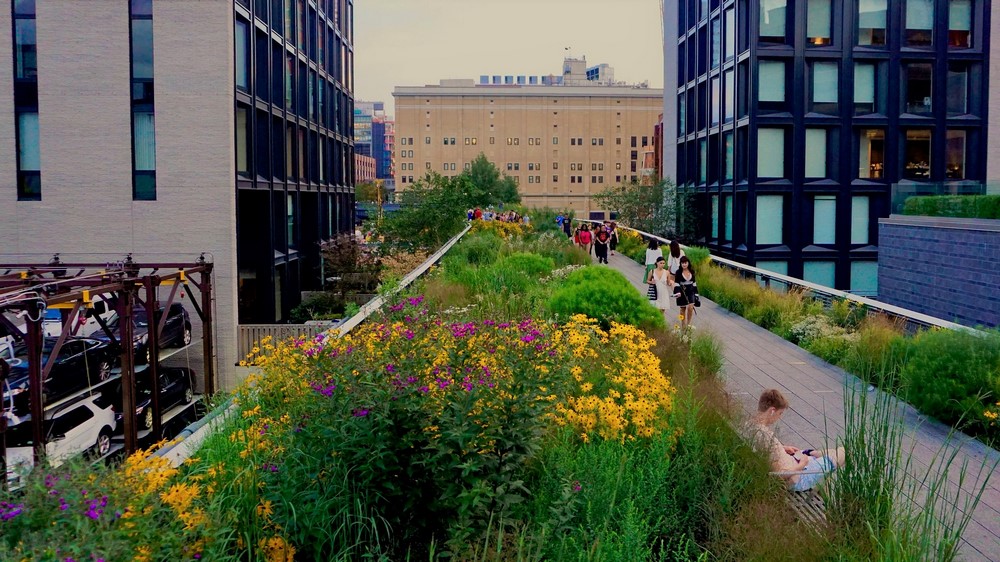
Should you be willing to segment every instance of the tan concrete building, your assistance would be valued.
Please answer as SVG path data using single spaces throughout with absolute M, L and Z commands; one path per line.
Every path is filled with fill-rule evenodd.
M 527 206 L 570 208 L 583 213 L 601 213 L 591 200 L 592 195 L 611 185 L 640 179 L 643 162 L 643 146 L 651 144 L 652 130 L 664 108 L 662 90 L 600 80 L 574 79 L 580 69 L 579 60 L 569 59 L 557 84 L 549 76 L 543 85 L 533 76 L 530 84 L 520 76 L 516 83 L 489 84 L 485 75 L 478 84 L 473 80 L 442 80 L 439 85 L 395 88 L 397 191 L 432 171 L 449 177 L 461 173 L 481 152 L 518 183 L 522 199 Z

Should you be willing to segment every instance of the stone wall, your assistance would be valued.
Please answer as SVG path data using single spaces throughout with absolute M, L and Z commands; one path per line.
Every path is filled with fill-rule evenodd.
M 1000 327 L 1000 221 L 994 220 L 923 217 L 894 215 L 879 221 L 879 300 L 939 318 L 971 326 Z

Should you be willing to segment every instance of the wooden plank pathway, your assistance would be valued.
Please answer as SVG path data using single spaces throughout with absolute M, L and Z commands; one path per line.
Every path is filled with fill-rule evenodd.
M 844 392 L 851 385 L 862 384 L 855 376 L 825 362 L 795 345 L 703 298 L 703 303 L 694 321 L 695 330 L 709 330 L 719 336 L 724 345 L 725 364 L 724 374 L 728 391 L 743 404 L 748 412 L 756 408 L 756 400 L 762 390 L 777 387 L 789 398 L 792 407 L 779 424 L 778 435 L 783 442 L 801 447 L 821 448 L 841 436 L 844 426 Z M 1000 474 L 991 480 L 963 537 L 960 559 L 971 561 L 1000 561 Z M 906 431 L 904 452 L 913 447 L 913 460 L 917 470 L 924 470 L 946 441 L 950 428 L 926 418 L 906 404 L 903 408 L 903 421 Z M 959 451 L 949 475 L 949 485 L 959 486 L 958 467 L 967 460 L 974 476 L 983 461 L 992 462 L 1000 457 L 1000 453 L 962 435 L 956 439 Z M 625 274 L 641 293 L 645 296 L 644 267 L 621 255 L 609 257 L 610 266 Z M 965 482 L 961 487 L 972 491 L 976 482 Z

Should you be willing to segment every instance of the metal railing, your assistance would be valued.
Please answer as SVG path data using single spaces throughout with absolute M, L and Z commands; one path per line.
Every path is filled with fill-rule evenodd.
M 902 322 L 906 331 L 912 333 L 920 329 L 935 327 L 945 329 L 966 331 L 979 334 L 979 331 L 969 327 L 861 296 L 751 266 L 710 254 L 710 260 L 717 265 L 735 272 L 743 278 L 755 280 L 766 288 L 772 288 L 772 284 L 777 284 L 787 289 L 800 291 L 830 307 L 835 301 L 842 300 L 847 301 L 857 307 L 863 307 L 869 315 L 880 314 Z M 653 239 L 668 245 L 670 240 L 650 233 L 618 224 L 618 228 L 632 231 L 648 239 Z M 574 219 L 581 222 L 602 224 L 602 220 Z
M 254 350 L 260 341 L 268 337 L 275 341 L 302 336 L 313 337 L 331 328 L 333 324 L 239 324 L 238 340 L 239 358 L 249 361 L 255 358 Z

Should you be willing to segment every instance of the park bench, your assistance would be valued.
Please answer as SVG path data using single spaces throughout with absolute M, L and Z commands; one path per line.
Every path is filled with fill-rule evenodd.
M 821 527 L 825 525 L 827 521 L 826 516 L 826 508 L 825 503 L 819 493 L 815 489 L 799 492 L 787 488 L 787 495 L 786 500 L 792 510 L 801 521 L 813 527 Z M 794 475 L 806 474 L 810 471 L 797 471 L 795 472 L 770 472 L 771 475 L 782 477 Z

